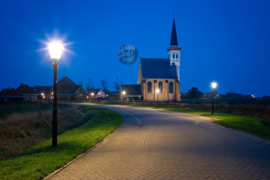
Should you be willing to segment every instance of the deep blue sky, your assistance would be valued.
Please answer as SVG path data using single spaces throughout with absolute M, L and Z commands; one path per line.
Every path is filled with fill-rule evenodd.
M 166 49 L 169 45 L 173 18 L 173 12 L 175 12 L 176 26 L 178 38 L 178 42 L 182 47 L 181 54 L 180 79 L 182 92 L 186 92 L 192 87 L 197 87 L 204 92 L 210 92 L 210 82 L 214 80 L 219 84 L 217 91 L 224 94 L 232 90 L 239 93 L 250 94 L 257 96 L 270 95 L 270 4 L 270 0 L 229 0 L 223 1 L 211 0 L 197 1 L 193 0 L 189 1 L 113 1 L 55 1 L 36 1 L 23 1 L 1 0 L 0 11 L 0 89 L 8 87 L 17 88 L 21 82 L 31 86 L 38 85 L 53 85 L 53 69 L 49 62 L 50 59 L 44 43 L 55 38 L 61 38 L 64 42 L 70 44 L 65 47 L 68 51 L 63 55 L 61 64 L 58 73 L 58 79 L 64 76 L 68 76 L 76 83 L 90 78 L 94 79 L 95 87 L 100 87 L 100 80 L 107 76 L 110 86 L 110 90 L 113 90 L 111 84 L 117 76 L 123 84 L 137 84 L 137 78 L 139 59 L 133 65 L 125 65 L 120 62 L 117 57 L 118 48 L 124 44 L 133 44 L 138 50 L 139 56 L 153 58 L 164 58 L 168 57 Z

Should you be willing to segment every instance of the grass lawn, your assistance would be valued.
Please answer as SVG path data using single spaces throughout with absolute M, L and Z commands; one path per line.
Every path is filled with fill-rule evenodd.
M 36 111 L 37 108 L 35 104 L 7 104 L 3 105 L 4 104 L 0 105 L 0 118 L 2 118 L 7 115 L 14 113 L 14 112 L 19 113 L 27 112 Z M 42 104 L 42 107 L 41 105 L 42 110 L 46 110 L 51 108 L 52 110 L 52 105 L 50 104 Z
M 211 115 L 211 112 L 192 110 L 185 109 L 165 108 L 146 107 L 142 106 L 133 106 L 134 107 L 160 109 L 179 112 L 194 114 L 213 118 L 221 119 L 217 121 L 214 121 L 214 123 L 230 128 L 235 129 L 249 133 L 267 140 L 270 140 L 270 119 L 260 118 L 248 116 L 242 116 L 230 114 L 222 113 L 214 113 L 214 115 Z M 133 105 L 121 105 L 124 106 L 131 106 Z M 108 104 L 111 105 L 115 105 L 113 104 Z
M 21 153 L 6 159 L 0 160 L 0 179 L 40 179 L 46 176 L 50 173 L 66 164 L 84 152 L 92 147 L 117 128 L 121 124 L 123 120 L 120 114 L 114 111 L 106 109 L 86 106 L 81 106 L 85 111 L 90 110 L 95 110 L 97 113 L 97 115 L 89 121 L 83 125 L 75 129 L 66 132 L 58 136 L 58 145 L 55 149 L 51 147 L 51 139 L 45 141 L 29 148 Z

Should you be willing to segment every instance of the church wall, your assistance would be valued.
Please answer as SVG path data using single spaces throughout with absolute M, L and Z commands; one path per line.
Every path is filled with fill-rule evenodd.
M 176 101 L 174 100 L 180 101 L 180 87 L 177 86 L 181 85 L 174 79 L 144 79 L 145 81 L 145 83 L 142 82 L 141 85 L 142 85 L 142 89 L 143 97 L 144 101 L 157 101 L 158 98 L 158 101 Z M 163 84 L 163 93 L 159 93 L 157 98 L 157 96 L 156 89 L 159 88 L 159 84 L 160 80 Z M 169 83 L 171 80 L 174 84 L 174 89 L 173 94 L 170 94 L 169 91 Z M 148 82 L 151 81 L 152 83 L 152 93 L 148 93 Z M 175 85 L 176 83 L 176 87 Z

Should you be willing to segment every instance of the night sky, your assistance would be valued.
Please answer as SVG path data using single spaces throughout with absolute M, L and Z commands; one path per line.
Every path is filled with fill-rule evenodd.
M 136 84 L 138 71 L 139 59 L 132 65 L 124 65 L 118 60 L 117 51 L 124 44 L 132 44 L 138 49 L 139 57 L 152 58 L 168 58 L 167 50 L 169 46 L 174 12 L 178 39 L 178 43 L 182 46 L 180 68 L 181 92 L 187 92 L 192 87 L 197 87 L 203 92 L 211 92 L 210 83 L 217 80 L 218 86 L 217 91 L 223 95 L 232 90 L 238 93 L 253 94 L 257 97 L 270 94 L 270 4 L 270 0 L 233 0 L 219 1 L 215 0 L 193 1 L 124 1 L 56 1 L 0 0 L 0 62 L 0 89 L 9 87 L 16 88 L 22 83 L 32 86 L 37 85 L 53 85 L 53 68 L 49 62 L 50 57 L 46 48 L 48 42 L 54 39 L 60 39 L 65 45 L 66 50 L 61 59 L 62 63 L 58 70 L 58 79 L 67 76 L 77 83 L 92 77 L 96 88 L 101 87 L 100 80 L 107 76 L 110 85 L 109 89 L 113 91 L 112 84 L 117 76 L 123 84 Z

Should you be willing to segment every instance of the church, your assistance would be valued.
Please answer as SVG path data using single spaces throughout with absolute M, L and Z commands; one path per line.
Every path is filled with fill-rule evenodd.
M 140 57 L 139 67 L 137 79 L 137 85 L 122 85 L 121 91 L 126 93 L 125 98 L 135 98 L 141 99 L 142 96 L 143 101 L 181 101 L 180 84 L 180 54 L 181 48 L 178 44 L 178 42 L 176 30 L 175 19 L 173 21 L 172 31 L 171 35 L 170 46 L 167 50 L 168 52 L 168 58 L 146 58 Z

